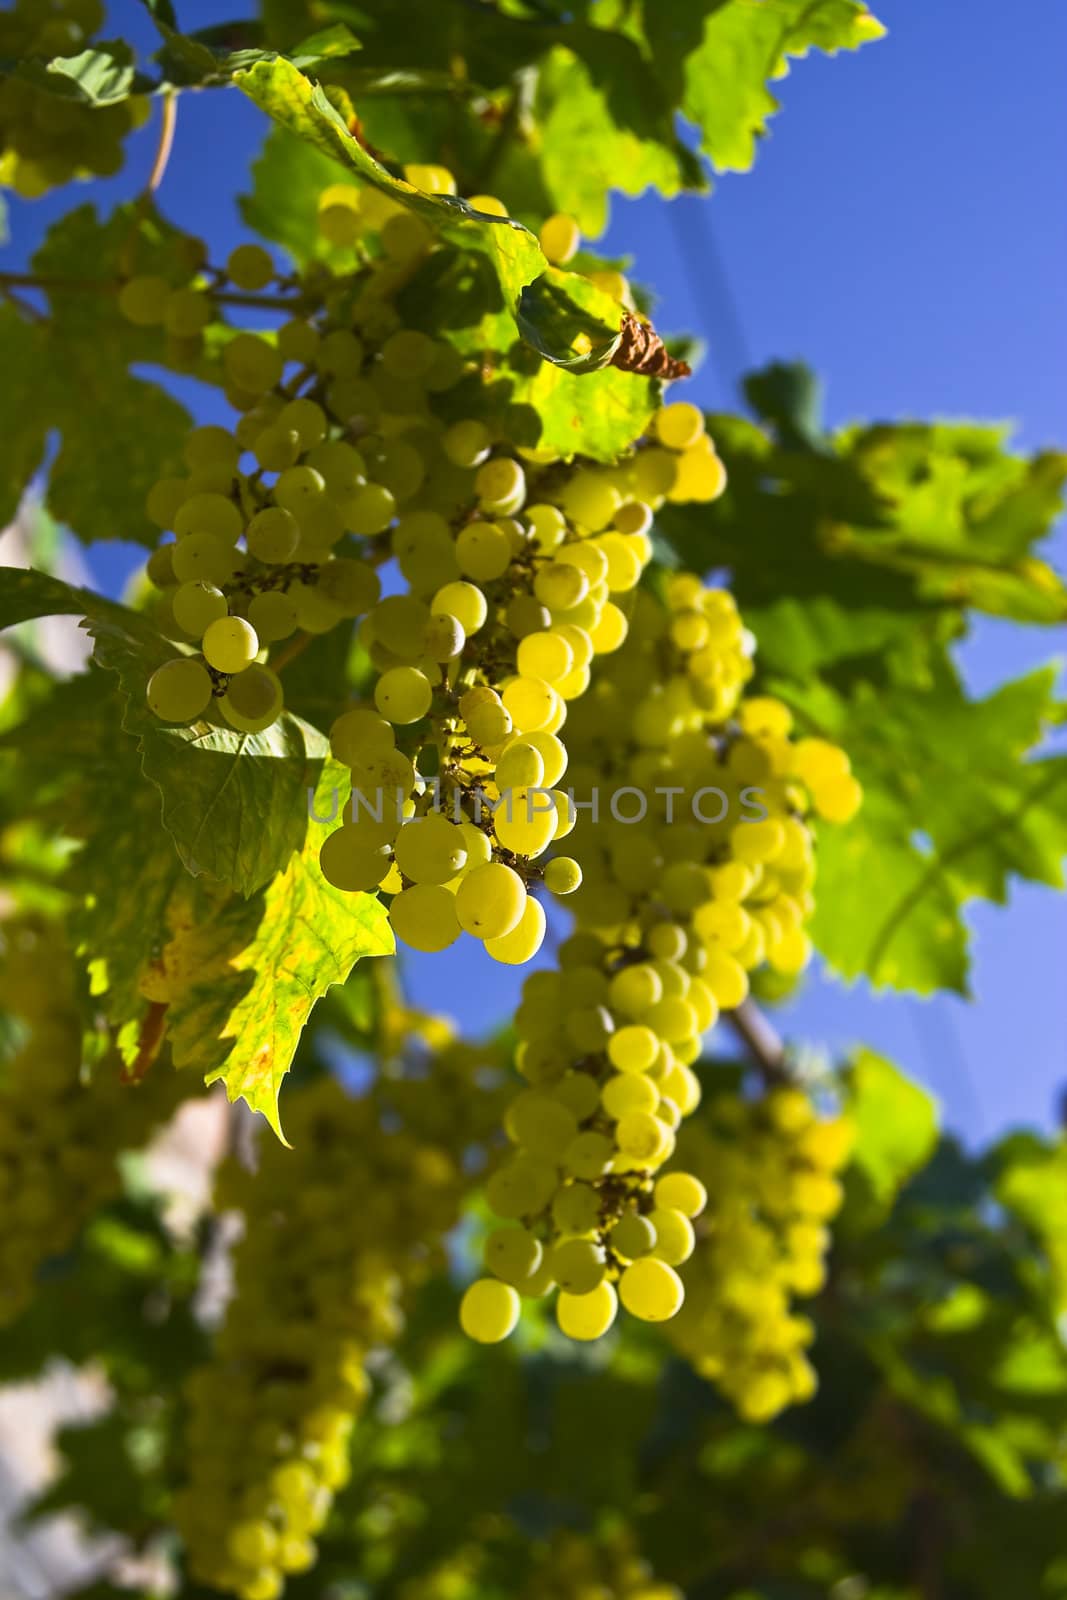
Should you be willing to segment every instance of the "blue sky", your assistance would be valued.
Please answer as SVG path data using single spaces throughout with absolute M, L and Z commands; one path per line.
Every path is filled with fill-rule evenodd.
M 708 341 L 709 357 L 691 384 L 689 396 L 712 409 L 736 408 L 739 371 L 772 359 L 805 359 L 825 380 L 829 421 L 970 416 L 1011 420 L 1024 448 L 1067 443 L 1067 324 L 1063 288 L 1067 241 L 1062 162 L 1067 143 L 1067 97 L 1063 92 L 1067 15 L 1041 0 L 1017 0 L 1008 18 L 1001 3 L 892 0 L 876 9 L 890 28 L 889 38 L 853 56 L 802 60 L 775 90 L 784 105 L 752 173 L 720 177 L 711 201 L 616 201 L 605 247 L 635 257 L 635 275 L 658 292 L 660 326 L 695 331 Z M 1010 1121 L 1050 1122 L 1057 1088 L 1067 1080 L 1067 1021 L 1062 993 L 1067 939 L 1067 897 L 1017 888 L 1007 909 L 979 906 L 970 918 L 975 936 L 974 1002 L 877 997 L 816 978 L 778 1019 L 785 1032 L 840 1049 L 859 1039 L 890 1054 L 938 1093 L 950 1123 L 971 1139 L 986 1139 Z M 234 206 L 264 128 L 260 114 L 235 91 L 182 96 L 175 150 L 159 199 L 167 214 L 209 240 L 216 260 L 244 235 Z M 411 962 L 408 987 L 417 1002 L 452 1012 L 471 1029 L 488 1026 L 515 1003 L 520 976 L 489 961 L 466 940 L 445 955 Z M 960 654 L 969 683 L 978 693 L 1063 649 L 1062 636 L 982 622 Z M 6 262 L 20 265 L 72 197 L 66 191 L 31 205 L 14 202 Z M 125 175 L 83 191 L 104 208 L 138 190 L 152 162 L 154 129 L 136 135 Z M 137 0 L 111 5 L 112 29 L 150 45 L 151 29 Z M 190 29 L 219 19 L 218 0 L 178 0 L 179 20 Z M 114 589 L 130 560 L 117 548 L 94 561 L 98 582 Z M 1067 557 L 1067 535 L 1061 530 L 1052 549 L 1061 567 Z

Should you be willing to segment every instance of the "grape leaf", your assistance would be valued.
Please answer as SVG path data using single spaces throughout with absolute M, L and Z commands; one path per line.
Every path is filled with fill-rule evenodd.
M 212 717 L 187 726 L 163 724 L 146 709 L 146 681 L 157 666 L 179 652 L 160 636 L 150 647 L 113 621 L 90 621 L 98 663 L 117 673 L 126 704 L 122 727 L 138 738 L 143 772 L 162 796 L 162 820 L 190 874 L 204 873 L 251 896 L 285 866 L 293 852 L 301 847 L 307 832 L 307 790 L 316 784 L 329 744 L 315 728 L 286 712 L 261 734 L 240 733 Z
M 765 134 L 767 119 L 780 108 L 767 86 L 768 80 L 784 75 L 790 56 L 803 56 L 812 47 L 828 52 L 857 48 L 884 35 L 885 30 L 865 6 L 853 0 L 766 0 L 755 6 L 748 0 L 660 0 L 645 8 L 644 31 L 666 93 L 688 119 L 701 128 L 701 147 L 719 170 L 747 170 L 754 162 L 757 140 Z
M 139 89 L 151 89 L 151 83 L 137 74 L 131 47 L 123 40 L 98 41 L 90 48 L 70 57 L 57 57 L 46 63 L 31 59 L 20 60 L 15 75 L 33 83 L 36 87 L 56 96 L 92 106 L 104 106 L 120 102 Z
M 504 308 L 498 285 L 485 259 L 460 252 L 434 252 L 397 299 L 406 324 L 447 340 L 465 355 L 478 361 L 478 371 L 438 399 L 435 409 L 452 420 L 476 417 L 504 428 L 509 438 L 524 446 L 548 449 L 565 459 L 578 455 L 614 463 L 644 431 L 658 400 L 659 384 L 610 367 L 580 376 L 548 363 L 515 337 L 515 326 Z
M 148 649 L 160 638 L 152 623 L 139 613 L 88 590 L 73 586 L 60 579 L 34 569 L 0 567 L 0 630 L 27 621 L 54 615 L 72 615 L 121 627 Z
M 385 910 L 377 895 L 347 895 L 327 884 L 318 866 L 319 829 L 264 890 L 246 901 L 232 896 L 176 934 L 164 960 L 190 973 L 192 981 L 169 1005 L 168 1031 L 176 1066 L 204 1072 L 207 1084 L 222 1079 L 231 1102 L 240 1098 L 263 1115 L 284 1142 L 277 1101 L 280 1088 L 314 1004 L 333 984 L 344 983 L 359 957 L 392 954 L 395 946 Z M 316 816 L 330 815 L 332 794 L 342 791 L 348 774 L 334 762 L 325 762 L 315 797 Z
M 799 729 L 832 738 L 848 751 L 865 792 L 864 808 L 847 827 L 818 827 L 819 897 L 811 932 L 825 959 L 844 978 L 866 977 L 874 984 L 928 993 L 942 987 L 967 992 L 968 937 L 961 911 L 975 897 L 1004 903 L 1012 877 L 1060 888 L 1067 845 L 1067 757 L 1030 758 L 1060 711 L 1052 697 L 1055 673 L 1051 668 L 1009 684 L 983 700 L 969 700 L 946 665 L 933 682 L 880 689 L 859 681 L 847 697 L 824 684 L 772 680 L 771 685 L 797 712 Z
M 618 345 L 623 308 L 584 279 L 549 269 L 535 237 L 515 220 L 478 214 L 464 201 L 451 196 L 424 194 L 403 180 L 393 177 L 353 136 L 321 87 L 316 87 L 289 62 L 277 57 L 235 74 L 235 83 L 280 124 L 305 138 L 423 220 L 437 235 L 459 247 L 483 253 L 494 267 L 507 306 L 524 336 L 546 359 L 574 371 L 591 371 L 608 364 Z
M 123 538 L 154 546 L 159 534 L 142 509 L 148 490 L 158 478 L 179 469 L 182 443 L 190 423 L 187 411 L 156 384 L 132 375 L 130 366 L 161 359 L 162 334 L 135 328 L 120 317 L 113 288 L 118 282 L 120 253 L 127 251 L 139 270 L 174 272 L 170 251 L 177 232 L 128 205 L 101 223 L 90 205 L 71 211 L 55 224 L 33 260 L 34 271 L 59 281 L 49 292 L 52 313 L 45 321 L 30 321 L 11 305 L 0 306 L 0 358 L 5 370 L 21 374 L 0 404 L 0 522 L 11 518 L 29 481 L 40 468 L 52 433 L 58 433 L 59 445 L 47 475 L 46 502 L 49 511 L 85 542 Z
M 565 30 L 566 43 L 547 52 L 538 71 L 534 111 L 538 125 L 538 144 L 543 181 L 557 209 L 574 215 L 587 235 L 600 235 L 607 221 L 607 196 L 613 188 L 633 197 L 652 186 L 668 197 L 684 188 L 701 190 L 707 186 L 700 164 L 678 137 L 655 69 L 633 40 L 608 29 L 577 25 Z
M 848 1224 L 869 1229 L 879 1215 L 885 1216 L 905 1182 L 929 1160 L 938 1140 L 938 1112 L 932 1097 L 887 1060 L 868 1049 L 860 1049 L 849 1063 L 845 1076 L 848 1092 L 848 1113 L 855 1129 L 855 1141 L 846 1177 L 850 1188 Z
M 1003 428 L 968 424 L 896 424 L 851 428 L 830 439 L 801 441 L 781 412 L 774 417 L 777 443 L 761 428 L 735 418 L 712 416 L 708 424 L 729 472 L 727 493 L 711 507 L 668 507 L 656 517 L 659 530 L 685 563 L 699 570 L 728 565 L 739 603 L 746 613 L 788 595 L 803 601 L 826 595 L 848 606 L 919 612 L 977 610 L 1026 622 L 1051 623 L 1067 620 L 1067 588 L 1036 551 L 1062 507 L 1067 455 L 1042 451 L 1029 458 L 1011 453 Z
M 95 668 L 55 687 L 47 699 L 0 743 L 18 757 L 14 798 L 19 816 L 31 817 L 59 835 L 79 842 L 62 875 L 62 888 L 74 898 L 69 918 L 77 952 L 87 962 L 94 1001 L 120 1033 L 119 1046 L 128 1066 L 136 1053 L 139 1025 L 148 1008 L 140 986 L 145 970 L 159 955 L 164 934 L 166 908 L 185 872 L 171 838 L 161 825 L 159 792 L 141 773 L 136 742 L 122 730 L 116 711 L 112 674 Z

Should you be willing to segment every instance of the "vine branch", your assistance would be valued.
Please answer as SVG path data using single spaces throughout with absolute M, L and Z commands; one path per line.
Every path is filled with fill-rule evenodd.
M 785 1044 L 772 1023 L 751 999 L 747 998 L 737 1008 L 726 1013 L 726 1019 L 742 1042 L 769 1084 L 780 1084 L 789 1081 Z

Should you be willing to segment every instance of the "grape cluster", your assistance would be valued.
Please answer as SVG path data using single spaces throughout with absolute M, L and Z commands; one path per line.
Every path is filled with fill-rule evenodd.
M 204 715 L 215 698 L 226 721 L 243 732 L 263 732 L 282 711 L 282 685 L 265 652 L 298 629 L 314 634 L 361 616 L 359 635 L 377 675 L 372 702 L 346 711 L 330 730 L 333 753 L 353 773 L 351 815 L 322 845 L 325 878 L 343 891 L 388 893 L 391 925 L 403 944 L 440 952 L 467 931 L 501 963 L 523 964 L 541 947 L 547 919 L 533 885 L 564 896 L 578 888 L 582 873 L 572 856 L 536 864 L 575 820 L 561 783 L 569 760 L 561 733 L 570 705 L 589 689 L 592 661 L 621 647 L 629 628 L 626 609 L 652 553 L 649 532 L 654 510 L 667 500 L 710 500 L 722 491 L 724 472 L 695 406 L 663 406 L 648 435 L 616 466 L 561 462 L 551 453 L 518 446 L 505 432 L 440 401 L 477 370 L 451 346 L 403 323 L 391 297 L 411 265 L 438 246 L 417 217 L 375 192 L 338 184 L 321 196 L 320 224 L 331 245 L 359 243 L 369 260 L 349 277 L 334 280 L 316 267 L 301 292 L 306 315 L 288 320 L 273 338 L 242 331 L 226 339 L 221 356 L 230 401 L 242 414 L 234 429 L 199 427 L 186 444 L 187 477 L 162 479 L 149 494 L 148 515 L 175 539 L 160 544 L 147 569 L 165 593 L 161 622 L 171 636 L 200 641 L 202 655 L 182 655 L 160 666 L 148 684 L 148 706 L 165 721 L 186 722 Z M 216 312 L 212 285 L 173 290 L 161 279 L 137 278 L 124 285 L 119 306 L 137 322 L 168 322 L 177 296 L 204 322 Z M 275 278 L 269 255 L 251 244 L 235 251 L 216 280 L 254 291 Z M 439 168 L 409 168 L 409 181 L 442 193 L 452 180 Z M 406 589 L 383 597 L 377 568 L 393 561 Z M 502 209 L 492 197 L 480 196 L 481 209 Z
M 571 724 L 572 782 L 599 796 L 603 812 L 583 817 L 570 842 L 584 878 L 571 900 L 578 930 L 560 948 L 559 968 L 530 975 L 515 1019 L 521 1042 L 515 1062 L 526 1083 L 504 1118 L 515 1152 L 488 1182 L 489 1206 L 507 1223 L 486 1242 L 485 1264 L 492 1274 L 469 1287 L 460 1316 L 470 1336 L 488 1343 L 506 1337 L 517 1323 L 521 1296 L 540 1297 L 557 1284 L 556 1320 L 573 1339 L 596 1339 L 612 1325 L 619 1303 L 642 1320 L 667 1321 L 680 1310 L 685 1292 L 677 1268 L 690 1257 L 705 1196 L 702 1182 L 682 1171 L 659 1172 L 675 1151 L 676 1129 L 700 1101 L 700 1084 L 692 1069 L 721 1010 L 737 1007 L 748 995 L 749 971 L 766 961 L 779 972 L 798 972 L 811 955 L 803 924 L 813 908 L 814 855 L 808 812 L 841 817 L 858 803 L 858 788 L 840 751 L 819 739 L 792 740 L 788 708 L 767 697 L 742 698 L 752 667 L 752 646 L 730 596 L 682 573 L 668 582 L 665 604 L 643 590 L 635 598 L 627 642 L 598 671 Z M 650 801 L 669 795 L 670 810 L 658 816 Z
M 682 1592 L 676 1585 L 657 1578 L 649 1562 L 639 1551 L 631 1535 L 621 1529 L 611 1528 L 591 1535 L 569 1530 L 558 1530 L 536 1553 L 528 1579 L 518 1592 L 522 1600 L 610 1600 L 684 1600 Z
M 76 177 L 102 177 L 114 175 L 122 165 L 122 145 L 127 133 L 144 119 L 145 103 L 137 97 L 97 108 L 46 90 L 12 73 L 0 74 L 0 182 L 30 200 Z M 103 0 L 18 0 L 0 16 L 0 60 L 32 59 L 45 63 L 54 58 L 78 56 L 106 20 Z
M 712 1099 L 704 1125 L 684 1132 L 685 1157 L 706 1183 L 709 1198 L 698 1245 L 685 1270 L 686 1304 L 671 1328 L 671 1338 L 701 1374 L 714 1382 L 747 1420 L 765 1423 L 790 1404 L 807 1400 L 815 1393 L 816 1375 L 805 1353 L 815 1333 L 810 1321 L 793 1310 L 793 1299 L 814 1296 L 825 1284 L 828 1224 L 840 1207 L 843 1191 L 837 1175 L 848 1159 L 853 1131 L 846 1115 L 820 1119 L 806 1094 L 794 1087 L 776 1087 L 752 1102 L 727 1094 Z
M 268 1600 L 282 1591 L 286 1575 L 306 1571 L 316 1560 L 314 1539 L 348 1473 L 348 1435 L 368 1393 L 365 1359 L 370 1348 L 394 1337 L 401 1322 L 403 1292 L 434 1263 L 427 1241 L 439 1238 L 455 1220 L 460 1189 L 457 1169 L 439 1147 L 420 1143 L 405 1133 L 383 1133 L 373 1104 L 350 1099 L 332 1078 L 320 1078 L 292 1100 L 287 1121 L 294 1149 L 271 1142 L 262 1148 L 256 1173 L 231 1163 L 220 1172 L 217 1203 L 243 1212 L 245 1233 L 235 1252 L 235 1289 L 211 1364 L 190 1379 L 187 1440 L 190 1477 L 174 1508 L 194 1578 L 249 1600 Z
M 0 1232 L 0 1326 L 15 1319 L 31 1300 L 35 1272 L 46 1259 L 66 1249 L 99 1205 L 120 1191 L 117 1157 L 123 1150 L 138 1148 L 174 1108 L 180 1095 L 178 1075 L 155 1071 L 142 1084 L 123 1084 L 112 1061 L 101 1062 L 90 1085 L 82 1080 L 82 1021 L 77 1000 L 74 962 L 52 924 L 28 917 L 11 919 L 0 927 L 0 1004 L 13 1020 L 9 1052 L 0 1062 L 0 1201 L 6 1226 Z

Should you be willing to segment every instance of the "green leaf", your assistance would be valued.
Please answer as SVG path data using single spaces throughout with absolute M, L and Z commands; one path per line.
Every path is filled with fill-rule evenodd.
M 904 1183 L 928 1161 L 938 1141 L 938 1119 L 935 1101 L 888 1060 L 864 1048 L 853 1057 L 847 1070 L 848 1110 L 856 1132 L 847 1180 L 850 1184 L 850 1221 L 855 1221 L 857 1211 L 863 1218 L 862 1226 L 870 1226 L 874 1216 L 887 1214 Z
M 437 409 L 451 418 L 478 418 L 502 427 L 513 441 L 524 446 L 549 449 L 565 459 L 578 455 L 613 463 L 643 433 L 657 403 L 659 384 L 610 367 L 579 376 L 548 363 L 515 337 L 514 324 L 503 306 L 498 284 L 485 258 L 457 252 L 434 252 L 397 299 L 406 324 L 444 338 L 466 356 L 478 361 L 478 372 L 441 397 Z
M 160 636 L 148 643 L 111 620 L 90 622 L 99 663 L 117 673 L 126 704 L 122 726 L 138 738 L 143 772 L 162 796 L 162 821 L 189 873 L 204 874 L 251 896 L 286 866 L 292 854 L 302 846 L 308 830 L 307 791 L 315 786 L 328 751 L 328 742 L 315 728 L 286 712 L 261 734 L 242 734 L 218 721 L 201 719 L 186 727 L 163 724 L 146 707 L 146 685 L 153 670 L 178 652 Z
M 353 136 L 321 87 L 316 87 L 288 61 L 280 58 L 260 62 L 234 76 L 239 87 L 284 127 L 306 139 L 422 219 L 437 235 L 458 247 L 484 253 L 497 275 L 506 305 L 523 334 L 546 359 L 575 371 L 593 370 L 608 363 L 618 344 L 621 310 L 618 304 L 576 275 L 551 271 L 533 234 L 512 219 L 484 216 L 456 197 L 424 194 L 403 180 L 393 177 Z
M 122 102 L 138 89 L 151 87 L 147 80 L 139 79 L 130 47 L 123 40 L 99 41 L 91 48 L 69 57 L 57 57 L 46 63 L 30 59 L 19 62 L 15 75 L 56 96 L 90 106 L 104 106 Z
M 253 190 L 239 199 L 241 215 L 251 229 L 283 246 L 299 267 L 317 259 L 348 261 L 352 252 L 339 250 L 324 241 L 318 226 L 318 196 L 324 187 L 339 181 L 336 161 L 307 141 L 277 125 L 270 132 L 252 168 Z
M 767 87 L 767 81 L 785 74 L 789 56 L 803 56 L 812 47 L 832 53 L 840 49 L 854 49 L 883 35 L 885 30 L 863 5 L 850 0 L 732 0 L 661 0 L 646 9 L 644 26 L 655 64 L 673 101 L 702 132 L 701 146 L 718 170 L 745 171 L 754 163 L 757 140 L 765 134 L 767 121 L 780 106 Z
M 607 197 L 612 188 L 634 197 L 652 186 L 668 197 L 684 189 L 706 189 L 703 170 L 675 132 L 671 110 L 653 68 L 634 41 L 607 29 L 575 25 L 565 31 L 566 43 L 547 52 L 538 71 L 534 111 L 543 180 L 556 208 L 574 215 L 587 235 L 599 236 L 607 222 Z
M 847 827 L 819 827 L 819 897 L 811 932 L 821 952 L 840 975 L 927 993 L 943 987 L 966 993 L 968 936 L 962 909 L 975 898 L 1004 903 L 1012 877 L 1061 887 L 1067 843 L 1067 757 L 1028 758 L 1059 711 L 1052 697 L 1055 675 L 1052 668 L 1009 684 L 984 700 L 970 701 L 948 671 L 923 686 L 876 690 L 860 682 L 848 699 L 825 687 L 779 682 L 777 688 L 798 713 L 800 730 L 832 738 L 848 751 L 866 794 L 861 812 Z
M 712 416 L 708 423 L 728 471 L 727 493 L 711 507 L 666 507 L 656 521 L 684 562 L 701 571 L 718 564 L 732 568 L 734 590 L 744 610 L 781 598 L 826 595 L 842 603 L 932 614 L 974 609 L 1027 622 L 1053 623 L 1067 619 L 1067 588 L 1036 552 L 1062 508 L 1067 456 L 1045 451 L 1027 459 L 1008 450 L 1005 429 L 971 424 L 897 424 L 852 428 L 826 440 L 817 430 L 813 381 L 803 368 L 771 368 L 748 379 L 747 390 L 772 423 L 778 439 L 737 418 Z
M 253 1111 L 262 1113 L 283 1142 L 277 1094 L 315 1002 L 334 984 L 344 983 L 359 957 L 392 954 L 395 946 L 384 906 L 375 895 L 347 895 L 327 884 L 318 866 L 319 830 L 261 893 L 246 901 L 231 897 L 174 939 L 172 959 L 192 974 L 191 986 L 169 1006 L 169 1035 L 176 1066 L 204 1072 L 207 1084 L 222 1079 L 230 1100 L 244 1099 Z M 316 815 L 329 815 L 332 794 L 343 791 L 348 773 L 330 760 L 324 766 L 316 796 Z
M 1067 1310 L 1067 1147 L 1062 1143 L 1051 1145 L 1026 1134 L 1005 1140 L 990 1156 L 990 1164 L 994 1172 L 994 1191 L 999 1202 L 1023 1222 L 1041 1242 L 1048 1254 L 1055 1282 L 1059 1311 Z
M 75 947 L 88 966 L 94 1003 L 120 1032 L 119 1046 L 128 1066 L 136 1053 L 140 1023 L 148 1008 L 140 985 L 147 967 L 158 958 L 164 942 L 168 904 L 186 874 L 171 838 L 162 825 L 159 793 L 141 772 L 136 742 L 122 730 L 112 674 L 95 669 L 59 685 L 31 715 L 0 742 L 16 756 L 15 803 L 18 817 L 30 818 L 81 846 L 70 855 L 60 883 L 74 899 L 69 918 Z
M 149 648 L 161 637 L 148 619 L 126 607 L 87 590 L 70 585 L 62 580 L 31 568 L 0 567 L 0 630 L 34 619 L 56 615 L 71 615 L 120 627 L 128 632 L 131 638 Z
M 11 305 L 0 306 L 0 360 L 6 370 L 22 374 L 0 402 L 0 523 L 11 518 L 31 478 L 40 469 L 52 433 L 60 438 L 47 479 L 47 509 L 85 542 L 121 538 L 154 546 L 159 536 L 143 509 L 148 490 L 158 478 L 179 469 L 189 413 L 157 385 L 131 374 L 132 364 L 158 361 L 163 350 L 159 333 L 135 328 L 120 317 L 112 287 L 118 282 L 120 256 L 127 247 L 139 270 L 173 272 L 172 249 L 176 231 L 126 205 L 102 224 L 90 205 L 73 210 L 55 224 L 33 260 L 34 271 L 70 284 L 50 290 L 52 314 L 45 322 L 30 322 Z

